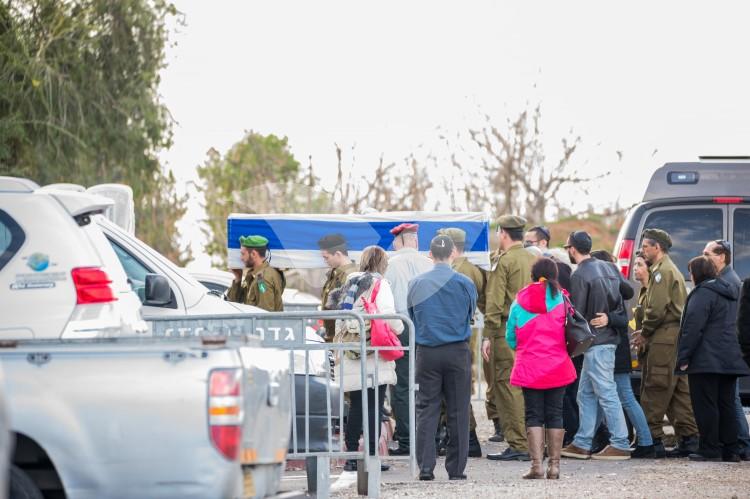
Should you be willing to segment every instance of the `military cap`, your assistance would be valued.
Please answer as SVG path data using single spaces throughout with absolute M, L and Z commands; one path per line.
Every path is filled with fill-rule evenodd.
M 409 232 L 418 232 L 419 224 L 409 223 L 403 223 L 391 229 L 390 232 L 392 235 L 397 236 L 402 233 Z
M 242 246 L 250 248 L 263 248 L 267 247 L 268 243 L 268 239 L 262 236 L 258 235 L 252 235 L 248 236 L 240 236 L 239 240 L 241 245 Z
M 657 242 L 666 249 L 670 249 L 672 246 L 672 240 L 669 234 L 665 231 L 660 229 L 653 228 L 649 228 L 644 230 L 642 235 L 643 239 L 649 239 Z
M 497 218 L 496 223 L 499 228 L 512 230 L 515 229 L 523 229 L 527 223 L 526 219 L 520 216 L 506 214 L 501 216 Z
M 444 235 L 450 237 L 454 243 L 462 244 L 465 243 L 466 237 L 466 232 L 459 228 L 442 228 L 438 230 L 438 235 Z
M 318 241 L 318 245 L 321 250 L 346 250 L 346 241 L 343 235 L 339 234 L 330 234 L 323 237 Z

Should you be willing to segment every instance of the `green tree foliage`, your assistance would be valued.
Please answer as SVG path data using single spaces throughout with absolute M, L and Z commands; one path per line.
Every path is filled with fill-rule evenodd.
M 173 120 L 158 95 L 159 71 L 164 67 L 164 51 L 167 40 L 166 18 L 177 15 L 176 9 L 162 0 L 8 0 L 0 5 L 0 173 L 31 178 L 39 183 L 70 182 L 87 186 L 105 181 L 130 184 L 135 194 L 138 236 L 178 263 L 184 264 L 189 255 L 179 251 L 176 223 L 185 213 L 186 197 L 176 196 L 174 176 L 162 172 L 157 156 L 158 151 L 171 145 Z
M 233 212 L 254 213 L 326 212 L 331 209 L 329 196 L 317 189 L 318 179 L 312 174 L 312 165 L 305 171 L 290 151 L 286 137 L 280 138 L 272 134 L 266 135 L 250 131 L 224 154 L 214 149 L 209 150 L 205 163 L 197 169 L 203 184 L 199 189 L 203 192 L 207 217 L 203 231 L 209 240 L 205 251 L 212 256 L 215 264 L 221 266 L 226 265 L 226 248 L 227 238 L 226 223 L 228 215 Z

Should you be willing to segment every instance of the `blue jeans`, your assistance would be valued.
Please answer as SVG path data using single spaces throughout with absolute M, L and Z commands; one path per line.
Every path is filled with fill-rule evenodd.
M 629 373 L 615 373 L 614 377 L 617 388 L 618 396 L 624 411 L 634 428 L 637 436 L 637 442 L 639 446 L 648 446 L 653 445 L 653 441 L 645 415 L 633 392 Z M 604 417 L 601 407 L 598 408 L 597 429 Z
M 750 439 L 748 423 L 744 413 L 739 392 L 739 377 L 736 386 L 735 408 L 738 427 L 738 444 L 740 453 L 750 453 Z
M 598 406 L 601 406 L 610 435 L 610 446 L 625 451 L 630 450 L 627 427 L 614 378 L 614 366 L 616 345 L 594 345 L 584 355 L 583 367 L 580 378 L 577 399 L 579 407 L 579 428 L 572 444 L 581 449 L 590 450 L 597 425 Z

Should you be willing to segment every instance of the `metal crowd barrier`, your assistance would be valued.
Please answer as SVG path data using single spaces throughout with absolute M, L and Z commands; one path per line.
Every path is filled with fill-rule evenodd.
M 305 459 L 309 492 L 314 492 L 318 498 L 328 498 L 330 491 L 330 471 L 331 459 L 356 459 L 358 463 L 357 489 L 360 495 L 379 498 L 381 457 L 378 449 L 370 456 L 369 421 L 371 412 L 366 391 L 368 378 L 372 377 L 376 402 L 379 396 L 378 370 L 368 375 L 367 368 L 368 353 L 373 355 L 375 367 L 381 350 L 403 350 L 409 357 L 409 423 L 410 451 L 408 456 L 387 456 L 388 460 L 408 460 L 411 476 L 417 476 L 416 453 L 415 391 L 419 389 L 415 382 L 415 328 L 409 317 L 399 314 L 361 314 L 351 311 L 299 311 L 295 312 L 260 312 L 252 314 L 211 315 L 183 317 L 156 317 L 148 319 L 154 336 L 200 336 L 211 341 L 254 338 L 259 339 L 263 347 L 289 350 L 290 370 L 294 375 L 298 362 L 294 353 L 304 352 L 304 446 L 300 447 L 298 439 L 295 375 L 290 376 L 292 405 L 292 425 L 288 459 Z M 344 450 L 344 442 L 340 439 L 338 449 L 334 444 L 333 431 L 334 408 L 331 403 L 331 393 L 338 391 L 339 436 L 343 435 L 344 393 L 337 384 L 336 375 L 344 376 L 344 367 L 333 368 L 328 361 L 335 351 L 341 359 L 347 350 L 358 351 L 360 381 L 362 388 L 363 450 L 351 452 Z M 366 335 L 361 334 L 359 343 L 319 343 L 306 341 L 306 322 L 310 320 L 357 320 L 361 332 L 365 332 L 365 321 L 372 319 L 398 319 L 404 323 L 405 329 L 401 336 L 408 333 L 409 345 L 396 347 L 374 347 L 367 344 Z M 312 449 L 310 442 L 310 380 L 322 376 L 310 372 L 310 354 L 319 351 L 324 351 L 326 407 L 326 448 Z M 381 428 L 381 418 L 377 418 L 374 441 L 378 447 Z

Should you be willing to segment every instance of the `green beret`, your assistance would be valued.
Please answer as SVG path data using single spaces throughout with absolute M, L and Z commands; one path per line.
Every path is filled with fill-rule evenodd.
M 241 245 L 242 246 L 250 248 L 263 248 L 267 247 L 268 243 L 268 239 L 262 236 L 256 235 L 252 235 L 248 236 L 240 236 L 239 240 Z
M 438 235 L 444 235 L 450 237 L 454 243 L 462 244 L 465 243 L 466 237 L 466 232 L 459 228 L 443 228 L 438 230 Z
M 526 219 L 520 216 L 512 215 L 503 215 L 496 219 L 497 226 L 503 229 L 507 229 L 511 230 L 516 229 L 523 229 L 527 223 Z
M 670 249 L 672 246 L 672 240 L 670 236 L 666 231 L 659 229 L 653 228 L 649 228 L 644 230 L 642 235 L 643 239 L 649 239 L 657 242 L 666 249 Z

